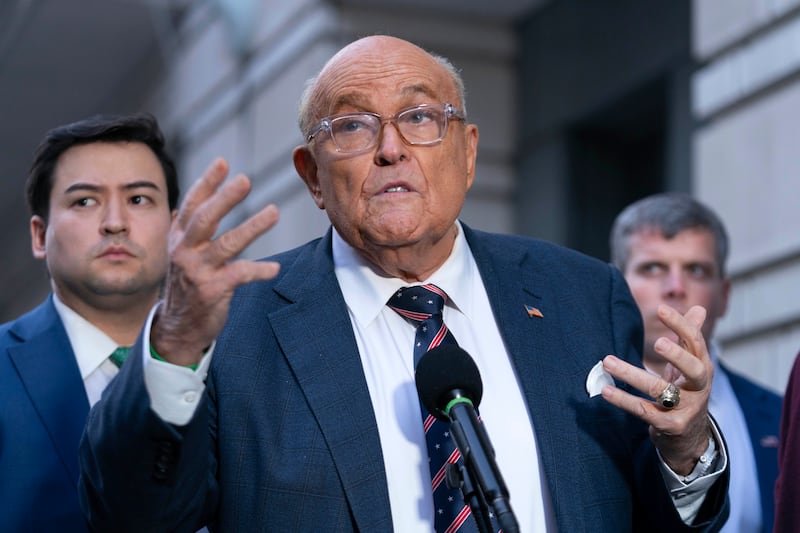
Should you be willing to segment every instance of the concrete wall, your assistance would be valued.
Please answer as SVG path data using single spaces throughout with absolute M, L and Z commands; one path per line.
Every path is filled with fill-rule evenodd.
M 694 193 L 720 213 L 729 228 L 732 244 L 730 270 L 734 281 L 729 315 L 719 324 L 718 334 L 726 362 L 779 392 L 784 390 L 789 371 L 800 346 L 800 151 L 798 145 L 800 109 L 800 0 L 693 0 L 693 51 L 700 64 L 693 77 L 692 109 L 698 124 L 694 137 Z

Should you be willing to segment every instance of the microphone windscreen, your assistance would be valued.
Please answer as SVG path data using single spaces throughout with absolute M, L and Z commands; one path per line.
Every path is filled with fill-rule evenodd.
M 416 366 L 415 373 L 415 380 L 418 394 L 422 403 L 429 412 L 441 420 L 448 421 L 448 416 L 444 411 L 449 401 L 458 395 L 468 398 L 476 409 L 482 397 L 482 383 L 479 371 L 474 361 L 466 351 L 456 345 L 446 344 L 434 348 L 423 354 Z

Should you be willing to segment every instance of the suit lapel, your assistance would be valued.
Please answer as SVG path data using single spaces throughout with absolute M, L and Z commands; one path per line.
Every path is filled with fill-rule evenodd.
M 777 428 L 779 424 L 779 416 L 770 401 L 770 397 L 765 390 L 756 386 L 730 370 L 720 360 L 719 367 L 727 377 L 744 416 L 754 451 L 758 454 L 763 448 L 771 449 L 773 454 L 778 442 Z
M 9 347 L 9 356 L 16 369 L 41 422 L 46 429 L 70 477 L 77 483 L 78 477 L 78 447 L 89 409 L 89 404 L 77 364 L 65 331 L 50 299 L 27 317 L 17 322 L 12 333 L 23 341 L 19 344 Z
M 270 314 L 270 320 L 278 340 L 316 417 L 332 455 L 359 530 L 381 529 L 392 522 L 382 452 L 374 413 L 349 315 L 334 272 L 331 251 L 331 236 L 330 231 L 317 247 L 301 255 L 294 264 L 286 268 L 287 273 L 275 290 L 292 303 Z
M 574 458 L 581 456 L 573 425 L 569 425 L 566 414 L 574 410 L 573 401 L 586 401 L 584 385 L 588 369 L 581 369 L 563 341 L 570 332 L 563 331 L 562 308 L 559 298 L 563 298 L 566 290 L 554 295 L 554 278 L 543 279 L 542 265 L 522 246 L 503 246 L 495 239 L 482 239 L 482 234 L 465 227 L 465 233 L 491 302 L 494 315 L 519 380 L 534 430 L 538 450 L 554 506 L 560 502 L 573 502 L 581 496 L 574 492 L 581 482 Z M 543 316 L 528 313 L 528 307 L 534 308 Z M 565 526 L 566 520 L 559 515 L 560 524 Z

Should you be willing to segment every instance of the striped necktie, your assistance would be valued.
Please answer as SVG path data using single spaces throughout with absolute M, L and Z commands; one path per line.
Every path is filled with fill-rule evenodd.
M 428 452 L 435 512 L 435 529 L 437 533 L 477 532 L 477 525 L 472 517 L 469 506 L 465 504 L 460 490 L 449 488 L 445 480 L 448 463 L 457 463 L 461 457 L 449 433 L 449 424 L 436 419 L 420 404 Z M 388 302 L 388 306 L 417 325 L 414 349 L 414 360 L 415 366 L 424 353 L 441 344 L 457 344 L 456 340 L 443 321 L 443 308 L 448 296 L 440 288 L 432 284 L 402 288 L 396 292 Z

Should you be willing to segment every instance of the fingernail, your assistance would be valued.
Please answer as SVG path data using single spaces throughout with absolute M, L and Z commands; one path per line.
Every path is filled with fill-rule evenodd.
M 603 360 L 603 366 L 608 370 L 615 370 L 618 366 L 618 361 L 616 357 L 612 355 L 607 355 Z

